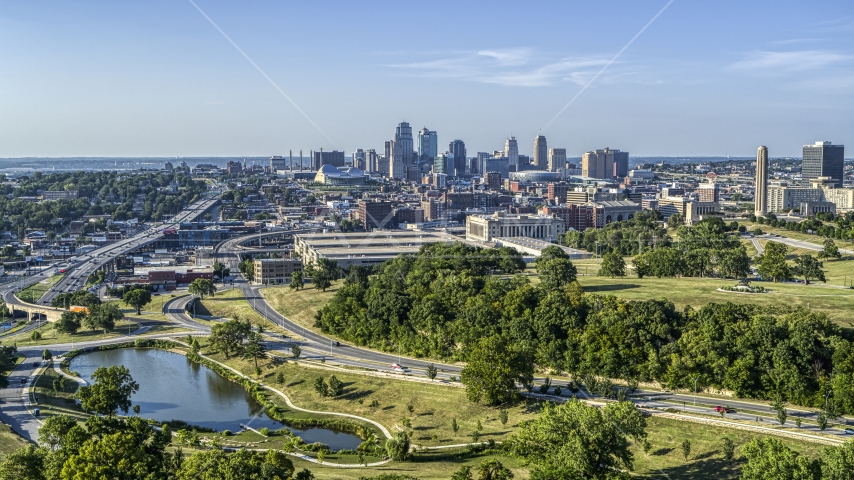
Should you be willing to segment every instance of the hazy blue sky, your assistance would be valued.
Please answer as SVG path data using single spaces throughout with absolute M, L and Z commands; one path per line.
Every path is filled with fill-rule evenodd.
M 253 1 L 193 0 L 320 128 L 315 128 L 187 0 L 107 1 L 0 1 L 0 156 L 96 156 L 287 155 L 287 150 L 381 148 L 400 120 L 438 131 L 441 150 L 454 138 L 465 140 L 469 154 L 503 148 L 506 136 L 516 135 L 522 153 L 531 154 L 534 136 L 666 4 L 668 0 L 517 2 Z M 801 145 L 824 139 L 854 147 L 854 1 L 676 1 L 544 132 L 550 147 L 566 147 L 571 157 L 604 145 L 642 155 L 754 155 L 758 144 L 768 145 L 771 156 L 800 155 Z

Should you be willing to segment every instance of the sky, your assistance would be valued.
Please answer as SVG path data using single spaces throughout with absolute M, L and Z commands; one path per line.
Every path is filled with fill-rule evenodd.
M 503 149 L 505 138 L 516 136 L 521 154 L 532 154 L 535 135 L 546 135 L 549 147 L 566 148 L 570 158 L 603 146 L 628 151 L 634 156 L 754 156 L 758 145 L 767 145 L 771 157 L 800 156 L 802 144 L 823 140 L 854 147 L 854 1 L 719 1 L 679 0 L 490 2 L 289 1 L 149 0 L 142 2 L 90 1 L 0 1 L 0 157 L 137 156 L 249 156 L 288 155 L 288 151 L 376 149 L 379 153 L 400 121 L 437 131 L 441 151 L 455 138 L 465 141 L 468 154 Z

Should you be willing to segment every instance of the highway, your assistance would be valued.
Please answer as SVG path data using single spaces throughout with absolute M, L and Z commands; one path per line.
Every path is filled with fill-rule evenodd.
M 180 223 L 195 220 L 216 203 L 217 199 L 210 198 L 198 201 L 179 213 L 169 221 L 161 224 L 156 224 L 152 227 L 131 237 L 119 241 L 96 249 L 88 253 L 79 255 L 74 263 L 68 265 L 66 275 L 59 281 L 43 296 L 39 302 L 44 305 L 50 305 L 51 301 L 60 293 L 80 290 L 85 287 L 87 278 L 102 266 L 116 257 L 135 250 L 156 241 L 161 238 L 163 229 L 178 228 Z
M 216 249 L 217 258 L 228 266 L 235 276 L 234 286 L 240 288 L 250 305 L 258 312 L 280 326 L 305 338 L 302 347 L 308 347 L 314 350 L 329 353 L 326 357 L 340 364 L 390 371 L 390 363 L 398 363 L 410 368 L 415 373 L 425 372 L 426 366 L 433 362 L 403 357 L 349 345 L 332 346 L 335 340 L 306 329 L 284 317 L 273 309 L 260 294 L 259 287 L 251 285 L 238 274 L 238 262 L 237 253 L 241 251 L 239 245 L 258 239 L 257 235 L 239 237 L 222 242 Z M 728 419 L 755 420 L 757 415 L 772 416 L 776 415 L 767 404 L 756 401 L 705 397 L 701 395 L 696 397 L 696 405 L 694 396 L 667 392 L 647 390 L 638 390 L 631 399 L 640 406 L 662 408 L 683 408 L 683 401 L 687 411 L 691 413 L 702 413 L 715 415 L 714 406 L 727 406 L 736 412 L 745 411 L 752 413 L 737 413 L 727 414 Z M 797 415 L 805 421 L 814 421 L 818 414 L 810 410 L 788 407 L 791 423 Z M 442 371 L 441 378 L 459 374 L 463 366 L 436 363 L 436 367 Z M 841 418 L 830 423 L 841 423 L 845 425 L 854 425 L 854 420 Z M 568 382 L 555 377 L 552 385 L 564 387 Z M 844 435 L 841 429 L 829 429 L 825 433 Z M 818 431 L 817 427 L 804 425 L 804 429 Z M 540 385 L 545 378 L 536 378 L 534 383 Z

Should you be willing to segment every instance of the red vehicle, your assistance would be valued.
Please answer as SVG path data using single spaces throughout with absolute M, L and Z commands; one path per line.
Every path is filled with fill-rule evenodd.
M 65 269 L 61 269 L 60 268 L 59 273 L 66 273 L 66 270 Z
M 162 232 L 165 235 L 176 234 L 177 232 L 177 230 L 173 228 L 165 228 L 167 229 L 163 229 Z
M 719 413 L 723 412 L 724 413 L 729 413 L 729 409 L 727 407 L 719 406 L 714 406 L 714 410 Z

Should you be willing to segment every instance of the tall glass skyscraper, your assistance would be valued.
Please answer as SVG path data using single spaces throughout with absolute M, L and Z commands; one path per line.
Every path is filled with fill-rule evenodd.
M 518 146 L 515 137 L 510 137 L 512 138 L 506 140 L 505 147 L 504 156 L 508 158 L 509 163 L 510 171 L 517 171 L 518 163 Z
M 454 174 L 459 177 L 465 173 L 466 163 L 466 150 L 464 142 L 461 140 L 455 140 L 449 144 L 449 152 L 453 155 Z
M 419 131 L 418 138 L 418 154 L 420 162 L 432 162 L 434 158 L 438 155 L 438 147 L 437 132 L 429 130 L 426 127 Z
M 835 187 L 843 187 L 843 181 L 844 145 L 833 145 L 827 141 L 820 141 L 810 145 L 803 145 L 802 170 L 802 177 L 805 179 L 815 179 L 819 177 L 829 177 L 838 183 Z
M 394 141 L 394 145 L 400 148 L 401 157 L 404 167 L 412 166 L 416 163 L 413 158 L 414 154 L 414 145 L 411 127 L 407 122 L 401 122 L 396 129 Z

